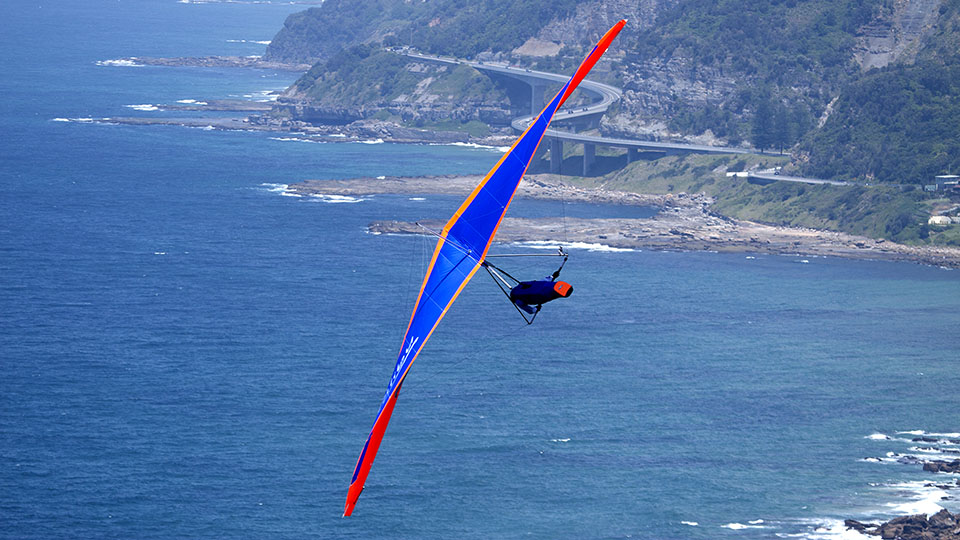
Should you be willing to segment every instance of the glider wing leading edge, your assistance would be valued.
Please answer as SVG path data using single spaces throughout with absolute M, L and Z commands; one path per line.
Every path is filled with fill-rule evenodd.
M 395 405 L 400 388 L 411 365 L 439 322 L 467 283 L 481 266 L 497 230 L 523 176 L 555 112 L 567 99 L 607 49 L 627 21 L 621 20 L 604 35 L 570 79 L 467 198 L 443 228 L 427 271 L 399 353 L 397 361 L 374 424 L 357 462 L 349 488 L 343 516 L 350 516 L 361 493 Z

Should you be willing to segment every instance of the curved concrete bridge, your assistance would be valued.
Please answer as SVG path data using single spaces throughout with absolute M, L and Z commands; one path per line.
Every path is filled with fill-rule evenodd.
M 668 155 L 698 153 L 709 154 L 750 154 L 763 153 L 743 148 L 647 141 L 587 135 L 550 128 L 546 132 L 544 138 L 549 140 L 551 172 L 560 172 L 564 143 L 584 144 L 583 174 L 586 175 L 595 161 L 597 145 L 627 149 L 628 163 L 637 160 L 643 154 L 652 154 Z M 511 124 L 514 129 L 523 132 L 544 104 L 545 93 L 548 88 L 569 81 L 568 76 L 509 66 L 505 64 L 476 61 L 406 51 L 398 53 L 414 58 L 439 63 L 468 65 L 479 71 L 512 78 L 527 84 L 531 90 L 531 114 L 514 119 Z M 573 124 L 578 127 L 598 127 L 600 118 L 622 95 L 622 91 L 616 87 L 585 79 L 579 86 L 580 90 L 596 98 L 594 102 L 585 106 L 558 111 L 552 123 Z

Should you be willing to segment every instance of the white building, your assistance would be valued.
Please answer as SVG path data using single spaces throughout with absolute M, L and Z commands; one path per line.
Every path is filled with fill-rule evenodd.
M 951 221 L 950 217 L 946 216 L 931 216 L 928 220 L 928 225 L 950 225 Z

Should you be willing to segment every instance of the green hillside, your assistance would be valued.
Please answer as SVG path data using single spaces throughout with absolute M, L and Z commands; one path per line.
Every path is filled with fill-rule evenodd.
M 938 31 L 931 36 L 913 64 L 898 64 L 869 72 L 843 89 L 831 115 L 823 128 L 809 133 L 800 148 L 807 159 L 802 168 L 804 173 L 820 177 L 862 179 L 905 184 L 930 184 L 934 175 L 960 172 L 960 47 L 960 0 L 951 0 L 940 6 L 940 23 Z

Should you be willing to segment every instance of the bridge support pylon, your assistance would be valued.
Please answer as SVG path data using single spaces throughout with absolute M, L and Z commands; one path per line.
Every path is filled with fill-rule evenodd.
M 587 175 L 590 169 L 594 164 L 596 160 L 596 144 L 591 144 L 585 143 L 584 147 L 583 168 L 582 175 L 585 176 Z
M 544 97 L 546 89 L 546 85 L 543 84 L 531 83 L 531 97 L 530 114 L 537 115 L 545 105 L 545 99 Z
M 563 142 L 557 138 L 551 138 L 550 155 L 550 171 L 553 173 L 560 173 L 563 159 Z

